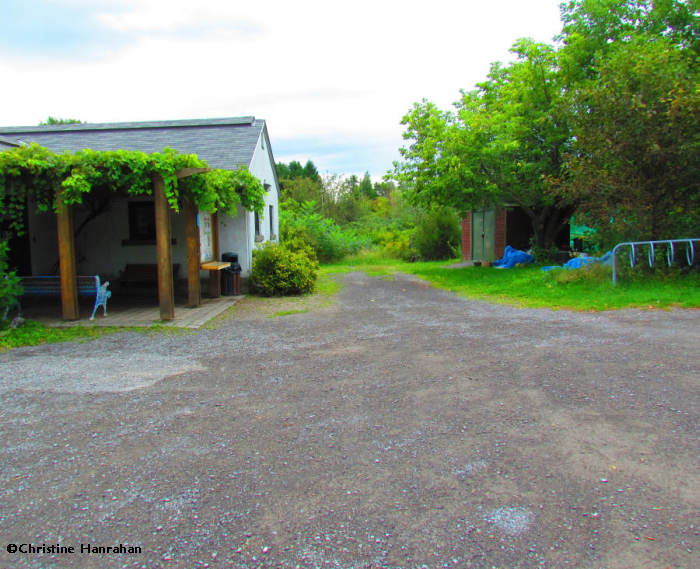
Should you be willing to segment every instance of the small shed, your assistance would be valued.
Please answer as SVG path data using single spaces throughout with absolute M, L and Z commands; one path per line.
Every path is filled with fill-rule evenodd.
M 534 234 L 530 218 L 522 208 L 514 206 L 508 206 L 499 208 L 469 211 L 462 220 L 462 255 L 464 260 L 485 261 L 492 261 L 503 256 L 506 244 L 520 250 L 528 250 L 531 246 L 531 241 Z M 569 232 L 567 223 L 558 237 L 557 243 L 561 249 L 569 249 Z

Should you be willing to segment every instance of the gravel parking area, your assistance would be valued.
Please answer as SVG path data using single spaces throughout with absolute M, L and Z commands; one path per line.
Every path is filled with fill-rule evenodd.
M 111 334 L 90 342 L 38 346 L 0 354 L 0 537 L 0 568 L 341 568 L 687 568 L 698 566 L 698 358 L 700 311 L 628 310 L 592 314 L 530 309 L 465 300 L 408 276 L 377 278 L 355 273 L 337 277 L 344 285 L 332 304 L 311 306 L 307 312 L 270 317 L 286 300 L 246 299 L 213 328 L 176 335 Z M 24 544 L 38 549 L 31 553 L 7 551 Z

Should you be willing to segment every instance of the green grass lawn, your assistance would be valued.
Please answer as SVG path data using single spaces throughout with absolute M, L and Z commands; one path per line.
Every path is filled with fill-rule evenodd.
M 28 320 L 20 327 L 16 329 L 5 329 L 0 331 L 0 351 L 16 347 L 76 340 L 89 340 L 111 332 L 124 329 L 108 327 L 94 327 L 80 326 L 65 328 L 58 328 L 48 327 L 36 321 Z
M 640 269 L 623 273 L 616 287 L 612 287 L 610 270 L 607 266 L 593 269 L 542 271 L 540 267 L 531 265 L 509 269 L 496 269 L 492 267 L 475 267 L 451 269 L 445 267 L 459 261 L 409 263 L 393 259 L 385 259 L 375 255 L 361 255 L 336 264 L 327 264 L 322 267 L 322 274 L 331 274 L 361 270 L 370 275 L 381 276 L 400 272 L 415 275 L 428 281 L 438 288 L 449 290 L 466 297 L 511 304 L 524 307 L 543 307 L 555 309 L 589 310 L 603 310 L 633 307 L 648 308 L 668 308 L 673 307 L 696 308 L 700 306 L 700 276 L 696 273 L 682 275 L 677 271 L 672 274 L 659 272 L 651 274 Z
M 56 327 L 50 327 L 33 320 L 27 320 L 22 326 L 16 329 L 7 328 L 0 330 L 0 352 L 13 348 L 24 346 L 32 346 L 47 343 L 54 343 L 72 341 L 88 341 L 110 333 L 129 331 L 133 331 L 143 334 L 152 334 L 156 333 L 169 334 L 179 334 L 190 333 L 190 330 L 166 326 L 156 325 L 147 328 L 141 327 L 114 327 L 102 326 L 98 327 L 86 326 Z

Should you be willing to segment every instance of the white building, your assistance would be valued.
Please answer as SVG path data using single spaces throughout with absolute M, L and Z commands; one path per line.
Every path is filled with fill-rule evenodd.
M 124 123 L 48 125 L 35 127 L 0 127 L 0 139 L 9 147 L 14 144 L 35 142 L 55 152 L 84 150 L 137 150 L 148 153 L 159 152 L 168 147 L 182 153 L 195 154 L 208 163 L 211 168 L 234 170 L 244 165 L 259 179 L 267 190 L 264 213 L 261 217 L 240 207 L 237 216 L 218 215 L 219 249 L 221 253 L 237 253 L 243 276 L 249 275 L 252 263 L 252 252 L 257 243 L 279 240 L 279 184 L 265 120 L 249 117 L 233 118 Z M 153 197 L 113 197 L 103 212 L 80 231 L 75 242 L 78 274 L 96 274 L 116 284 L 127 265 L 154 263 L 156 258 L 155 236 L 153 232 Z M 22 247 L 24 258 L 20 273 L 33 275 L 56 274 L 58 263 L 56 215 L 36 213 L 29 203 L 27 243 Z M 174 265 L 184 269 L 187 265 L 184 215 L 172 213 L 172 260 Z M 85 209 L 75 208 L 75 229 L 79 228 L 88 215 Z M 182 279 L 184 270 L 174 276 Z

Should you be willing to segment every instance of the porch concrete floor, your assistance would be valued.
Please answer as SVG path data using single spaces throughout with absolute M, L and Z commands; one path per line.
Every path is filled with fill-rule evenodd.
M 63 321 L 61 314 L 60 299 L 45 299 L 23 303 L 23 317 L 41 322 L 45 325 L 55 327 L 92 326 L 147 327 L 157 325 L 197 329 L 245 297 L 244 296 L 222 296 L 215 299 L 203 298 L 201 306 L 194 308 L 187 307 L 184 299 L 176 299 L 175 320 L 161 322 L 157 297 L 120 297 L 108 300 L 107 317 L 103 316 L 102 308 L 98 308 L 94 320 L 89 320 L 94 304 L 80 298 L 80 321 Z

